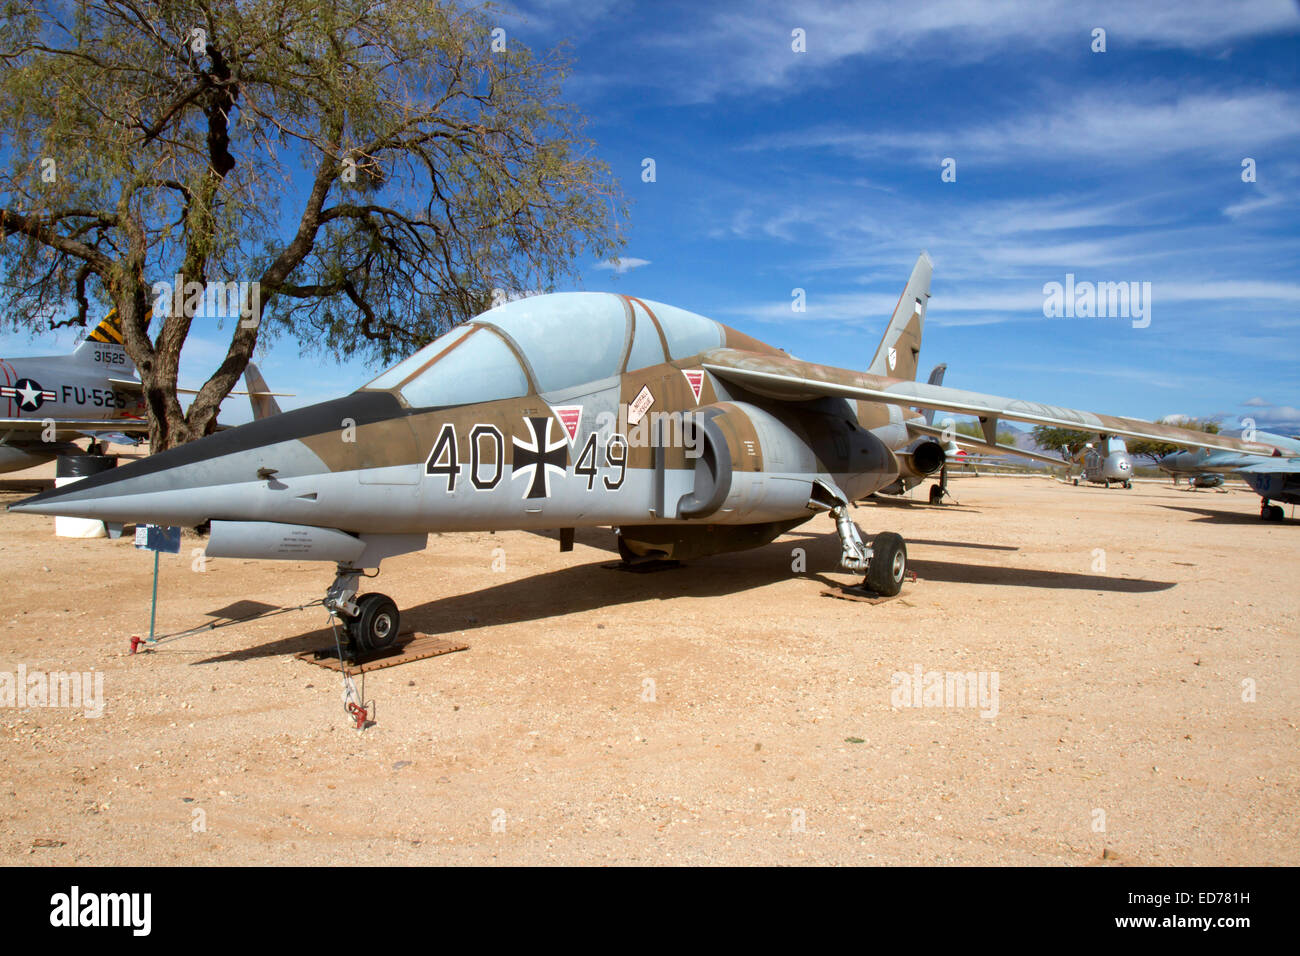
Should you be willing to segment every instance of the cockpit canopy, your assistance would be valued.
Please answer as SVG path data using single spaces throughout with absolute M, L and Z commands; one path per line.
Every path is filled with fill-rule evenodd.
M 410 407 L 434 407 L 467 404 L 562 391 L 670 360 L 685 358 L 724 345 L 724 327 L 707 318 L 667 305 L 606 293 L 575 292 L 541 295 L 503 303 L 445 334 L 364 386 L 369 389 L 396 390 Z

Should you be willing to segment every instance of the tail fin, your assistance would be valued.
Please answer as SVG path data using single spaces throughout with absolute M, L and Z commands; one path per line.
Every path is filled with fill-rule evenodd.
M 134 369 L 134 365 L 126 354 L 123 343 L 124 337 L 120 318 L 114 309 L 74 348 L 72 356 L 81 360 L 93 362 L 117 371 L 129 371 Z
M 946 363 L 941 363 L 932 369 L 928 381 L 928 385 L 941 386 L 946 372 L 947 367 Z M 927 425 L 933 425 L 936 410 L 932 408 L 922 410 L 923 417 Z
M 933 265 L 927 253 L 923 251 L 919 257 L 868 369 L 873 374 L 915 381 L 922 338 L 925 310 L 928 302 Z
M 244 376 L 254 420 L 259 420 L 281 414 L 281 409 L 255 364 L 249 361 Z

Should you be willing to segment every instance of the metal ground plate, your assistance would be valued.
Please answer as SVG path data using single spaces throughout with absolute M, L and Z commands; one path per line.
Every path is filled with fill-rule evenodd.
M 405 632 L 399 636 L 393 646 L 382 651 L 366 654 L 359 657 L 356 663 L 349 664 L 349 670 L 354 673 L 363 673 L 468 649 L 468 644 L 420 632 Z M 293 655 L 300 660 L 336 671 L 343 670 L 335 649 L 332 645 L 315 651 L 306 651 Z

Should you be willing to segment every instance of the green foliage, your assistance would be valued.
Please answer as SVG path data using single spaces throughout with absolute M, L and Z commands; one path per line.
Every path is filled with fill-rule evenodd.
M 983 430 L 977 422 L 963 421 L 955 425 L 955 431 L 960 434 L 974 438 L 982 442 L 985 441 Z M 996 443 L 1006 445 L 1013 445 L 1015 440 L 1015 434 L 1008 430 L 998 430 L 996 434 Z
M 1071 457 L 1077 455 L 1088 443 L 1093 441 L 1097 436 L 1093 433 L 1066 429 L 1050 426 L 1040 425 L 1033 428 L 1032 433 L 1034 441 L 1042 448 L 1054 451 L 1060 451 L 1065 448 Z
M 1130 454 L 1147 458 L 1155 462 L 1169 454 L 1181 450 L 1181 446 L 1170 443 L 1145 440 L 1129 440 L 1125 443 Z M 1219 422 L 1210 419 L 1200 420 L 1166 419 L 1163 423 L 1190 430 L 1216 434 L 1220 432 L 1221 426 Z
M 124 322 L 128 349 L 144 380 L 154 439 L 163 446 L 198 435 L 245 366 L 259 335 L 292 334 L 305 348 L 385 362 L 401 356 L 501 297 L 551 289 L 578 278 L 578 261 L 610 258 L 621 246 L 625 199 L 583 132 L 583 119 L 559 98 L 566 63 L 556 51 L 536 56 L 500 28 L 495 11 L 430 0 L 137 0 L 131 3 L 48 0 L 0 6 L 0 300 L 10 326 L 49 328 L 75 304 L 76 325 L 116 307 Z M 213 319 L 147 313 L 162 300 L 153 286 L 181 272 L 187 281 L 258 282 L 262 298 L 253 325 L 227 319 L 228 352 L 183 418 L 175 398 L 176 363 L 192 323 Z

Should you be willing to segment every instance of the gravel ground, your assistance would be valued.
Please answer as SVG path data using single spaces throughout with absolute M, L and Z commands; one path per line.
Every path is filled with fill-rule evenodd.
M 427 551 L 390 560 L 375 585 L 404 608 L 404 626 L 463 638 L 470 650 L 374 672 L 363 683 L 378 722 L 358 733 L 343 713 L 339 675 L 290 656 L 330 641 L 324 613 L 317 607 L 204 633 L 130 657 L 130 635 L 147 633 L 152 559 L 127 541 L 54 539 L 51 519 L 0 513 L 0 569 L 14 599 L 2 613 L 0 672 L 92 671 L 104 675 L 102 716 L 74 708 L 0 706 L 0 862 L 11 864 L 665 864 L 1300 864 L 1298 521 L 1262 524 L 1256 495 L 1139 485 L 1128 491 L 989 477 L 953 482 L 960 505 L 933 507 L 917 500 L 866 504 L 854 513 L 864 532 L 901 531 L 918 581 L 878 606 L 823 597 L 826 586 L 846 583 L 831 522 L 822 516 L 768 547 L 650 575 L 617 572 L 609 531 L 580 531 L 575 552 L 560 553 L 554 536 L 521 533 L 433 535 Z M 162 556 L 159 632 L 196 625 L 238 601 L 290 607 L 321 597 L 333 574 L 325 565 L 214 560 L 196 572 L 187 536 L 180 556 Z M 918 667 L 927 686 L 932 672 L 984 675 L 984 701 L 904 699 Z

